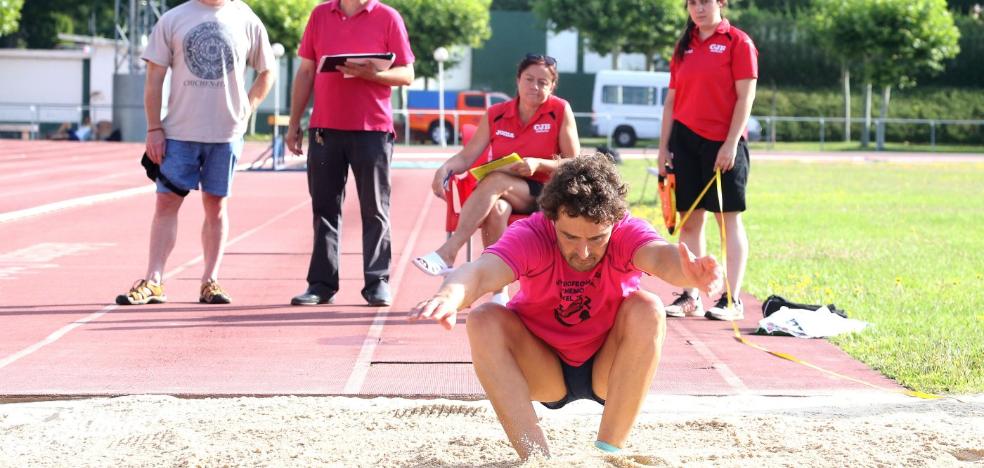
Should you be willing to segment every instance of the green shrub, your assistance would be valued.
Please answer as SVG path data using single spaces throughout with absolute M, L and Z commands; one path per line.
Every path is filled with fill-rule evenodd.
M 953 88 L 928 88 L 893 89 L 889 109 L 889 118 L 955 120 L 984 120 L 984 94 L 980 90 Z M 779 88 L 759 87 L 752 114 L 761 117 L 769 116 L 843 118 L 843 108 L 843 93 L 838 89 L 807 90 L 792 88 Z M 984 125 L 949 125 L 936 125 L 936 143 L 984 145 Z M 818 141 L 820 137 L 820 124 L 813 122 L 777 122 L 776 127 L 776 141 Z M 927 124 L 904 124 L 890 123 L 886 128 L 886 140 L 892 142 L 929 143 L 931 139 L 931 127 Z M 863 117 L 864 105 L 863 85 L 852 83 L 851 110 L 853 119 Z M 828 141 L 843 140 L 843 124 L 838 122 L 826 122 L 823 137 Z M 872 98 L 872 119 L 880 115 L 881 91 L 875 89 Z M 852 140 L 860 139 L 862 124 L 852 124 Z

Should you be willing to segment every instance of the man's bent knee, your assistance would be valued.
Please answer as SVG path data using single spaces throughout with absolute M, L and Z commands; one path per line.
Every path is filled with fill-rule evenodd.
M 665 314 L 663 303 L 656 295 L 641 290 L 633 293 L 625 299 L 618 314 L 616 325 L 622 330 L 633 334 L 638 333 L 655 336 L 659 334 L 664 330 Z
M 508 322 L 515 319 L 515 315 L 502 305 L 494 303 L 485 303 L 469 311 L 466 322 L 467 329 L 471 332 L 472 330 L 479 331 L 486 331 L 498 328 L 505 328 Z

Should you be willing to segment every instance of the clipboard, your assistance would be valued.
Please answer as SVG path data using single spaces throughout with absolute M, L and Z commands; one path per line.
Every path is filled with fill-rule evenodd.
M 338 72 L 337 66 L 344 65 L 347 59 L 357 63 L 363 63 L 370 62 L 379 70 L 386 70 L 391 67 L 395 59 L 395 53 L 390 52 L 384 53 L 356 53 L 329 55 L 323 55 L 320 60 L 318 67 L 318 72 Z
M 516 152 L 511 154 L 470 169 L 469 171 L 478 181 L 482 180 L 485 176 L 497 169 L 522 161 L 522 159 Z

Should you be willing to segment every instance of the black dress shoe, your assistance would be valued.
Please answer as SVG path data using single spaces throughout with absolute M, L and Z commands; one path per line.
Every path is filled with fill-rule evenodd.
M 362 295 L 370 306 L 379 307 L 392 305 L 392 298 L 388 284 L 385 280 L 381 280 L 370 287 L 368 286 L 362 290 Z
M 291 305 L 308 305 L 331 304 L 333 303 L 334 292 L 323 291 L 318 288 L 309 287 L 305 292 L 299 295 L 295 296 L 291 299 Z

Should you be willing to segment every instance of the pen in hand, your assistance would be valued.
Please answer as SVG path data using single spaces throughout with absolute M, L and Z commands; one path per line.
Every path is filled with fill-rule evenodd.
M 448 169 L 443 181 L 442 185 L 445 190 L 449 190 L 449 182 L 453 174 L 452 170 Z

